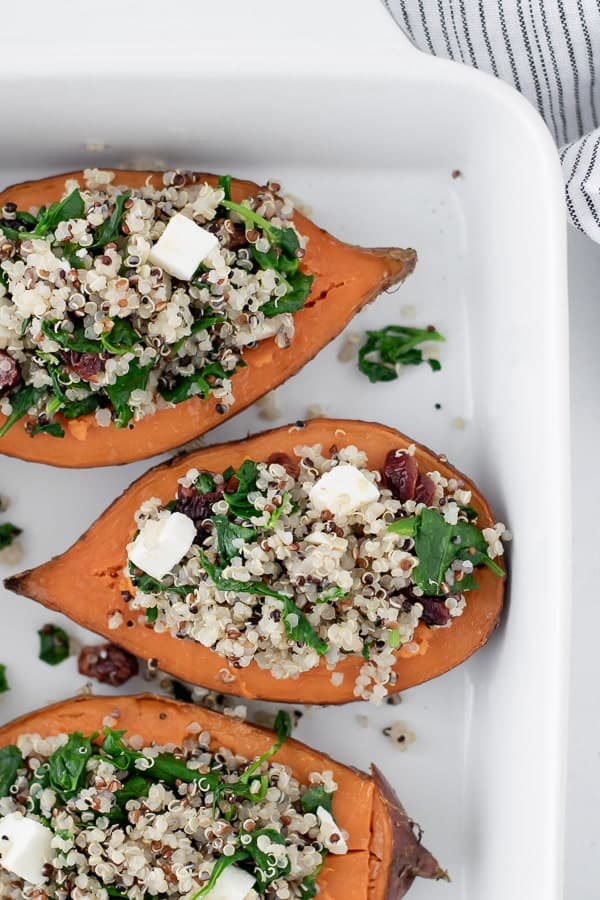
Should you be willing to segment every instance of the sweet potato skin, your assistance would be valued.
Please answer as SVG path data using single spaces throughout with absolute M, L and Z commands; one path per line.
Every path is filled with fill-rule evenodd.
M 176 481 L 192 467 L 222 472 L 229 464 L 237 468 L 245 458 L 266 460 L 273 451 L 292 453 L 297 445 L 320 443 L 326 452 L 334 443 L 340 448 L 352 444 L 367 452 L 370 467 L 382 469 L 388 451 L 414 443 L 410 438 L 391 428 L 377 424 L 344 420 L 316 419 L 300 426 L 292 425 L 262 433 L 242 441 L 213 446 L 179 456 L 150 470 L 129 487 L 67 552 L 40 566 L 6 580 L 7 587 L 64 614 L 145 659 L 155 658 L 160 668 L 179 678 L 242 697 L 287 702 L 340 704 L 354 700 L 354 684 L 363 661 L 361 657 L 349 656 L 336 667 L 345 676 L 341 685 L 335 687 L 324 664 L 294 679 L 278 680 L 254 664 L 245 669 L 232 669 L 220 655 L 189 640 L 177 640 L 165 633 L 159 634 L 138 619 L 140 613 L 129 610 L 122 594 L 132 586 L 123 574 L 126 563 L 126 547 L 134 528 L 134 513 L 144 500 L 154 495 L 166 503 L 176 494 Z M 446 672 L 484 645 L 498 622 L 503 602 L 503 580 L 484 568 L 477 573 L 479 589 L 470 593 L 465 612 L 447 628 L 429 630 L 419 625 L 416 637 L 421 652 L 408 658 L 401 648 L 395 665 L 396 681 L 389 692 L 401 691 Z M 427 448 L 416 445 L 416 458 L 423 471 L 437 470 L 447 477 L 459 477 L 473 493 L 472 505 L 477 509 L 483 527 L 493 523 L 492 510 L 472 482 Z M 122 614 L 123 622 L 115 631 L 108 628 L 108 616 L 116 610 Z
M 275 756 L 278 761 L 290 767 L 305 784 L 311 771 L 331 770 L 339 788 L 334 797 L 333 811 L 339 825 L 349 833 L 348 844 L 350 852 L 344 857 L 329 856 L 318 880 L 321 890 L 318 897 L 330 900 L 393 900 L 404 896 L 416 876 L 439 878 L 445 875 L 428 851 L 423 848 L 410 827 L 398 826 L 398 811 L 409 822 L 394 792 L 377 771 L 371 776 L 341 764 L 291 738 Z M 198 707 L 149 694 L 118 697 L 80 697 L 65 701 L 25 715 L 0 728 L 0 747 L 15 742 L 20 734 L 37 733 L 43 736 L 78 730 L 86 734 L 101 730 L 106 715 L 116 719 L 118 727 L 149 742 L 181 744 L 192 723 L 198 723 L 211 734 L 213 748 L 228 746 L 252 759 L 273 744 L 274 733 Z
M 416 266 L 416 252 L 410 249 L 390 248 L 363 249 L 340 242 L 300 213 L 295 213 L 294 221 L 300 232 L 309 238 L 302 268 L 316 277 L 304 309 L 295 314 L 295 336 L 291 347 L 286 350 L 277 348 L 273 339 L 267 340 L 243 355 L 247 366 L 236 373 L 233 380 L 235 401 L 226 414 L 217 413 L 215 401 L 192 398 L 172 408 L 160 410 L 128 428 L 100 427 L 92 414 L 73 420 L 60 419 L 66 436 L 60 440 L 43 433 L 32 439 L 19 422 L 0 441 L 0 453 L 42 463 L 73 468 L 122 464 L 155 455 L 180 446 L 215 427 L 285 381 L 311 359 L 344 328 L 354 315 L 381 292 L 405 278 Z M 60 197 L 66 178 L 82 179 L 82 172 L 73 172 L 9 187 L 0 193 L 0 206 L 10 200 L 23 209 L 52 202 Z M 117 183 L 139 188 L 147 181 L 158 184 L 162 176 L 161 172 L 115 170 Z M 253 195 L 259 187 L 254 182 L 232 179 L 232 196 L 236 202 Z M 198 178 L 215 186 L 218 176 L 201 173 Z M 0 426 L 5 419 L 0 414 Z

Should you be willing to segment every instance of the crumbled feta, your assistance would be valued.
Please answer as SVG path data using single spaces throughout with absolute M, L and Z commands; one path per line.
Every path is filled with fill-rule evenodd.
M 337 855 L 341 855 L 348 852 L 347 842 L 344 838 L 331 813 L 320 805 L 317 809 L 317 815 L 320 826 L 320 836 L 323 843 L 330 852 Z
M 245 900 L 252 889 L 255 881 L 252 875 L 240 868 L 234 865 L 230 865 L 225 869 L 219 877 L 213 889 L 206 894 L 205 900 Z
M 214 234 L 199 226 L 191 219 L 177 212 L 169 221 L 158 241 L 152 246 L 149 256 L 149 260 L 152 264 L 160 267 L 171 275 L 179 279 L 189 281 L 202 261 L 218 246 L 218 239 Z
M 326 509 L 335 514 L 349 515 L 364 506 L 378 499 L 380 490 L 357 468 L 349 464 L 340 464 L 324 474 L 314 484 L 310 490 L 309 496 L 312 505 L 318 510 Z
M 137 567 L 155 579 L 161 580 L 188 552 L 196 536 L 196 527 L 192 519 L 182 513 L 174 512 L 160 518 L 146 521 L 134 541 L 127 546 L 128 559 Z
M 51 861 L 54 855 L 51 845 L 53 835 L 52 831 L 33 818 L 14 812 L 0 818 L 0 866 L 8 871 L 32 884 L 41 884 L 45 879 L 43 869 L 44 865 Z

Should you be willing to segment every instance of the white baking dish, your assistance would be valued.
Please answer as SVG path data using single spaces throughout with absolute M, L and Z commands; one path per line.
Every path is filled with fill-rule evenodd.
M 329 348 L 277 394 L 285 421 L 303 417 L 310 403 L 319 403 L 326 414 L 374 419 L 394 425 L 436 448 L 475 477 L 514 532 L 510 600 L 503 626 L 485 650 L 450 675 L 407 693 L 401 707 L 314 710 L 303 717 L 299 735 L 347 762 L 365 767 L 373 758 L 391 777 L 411 813 L 426 826 L 426 842 L 452 874 L 452 885 L 418 884 L 411 897 L 454 900 L 552 900 L 561 894 L 563 746 L 569 592 L 568 435 L 564 226 L 559 168 L 549 135 L 528 105 L 510 88 L 461 66 L 428 58 L 411 49 L 378 3 L 304 3 L 299 21 L 295 6 L 270 3 L 238 5 L 145 4 L 143 22 L 135 23 L 138 11 L 109 1 L 97 19 L 116 23 L 112 55 L 102 50 L 107 31 L 98 32 L 97 45 L 75 40 L 82 21 L 67 14 L 67 4 L 34 5 L 26 44 L 15 22 L 8 22 L 0 68 L 0 100 L 4 113 L 0 183 L 81 167 L 156 160 L 261 178 L 274 175 L 311 204 L 314 218 L 342 238 L 361 243 L 414 245 L 420 254 L 420 266 L 399 293 L 381 298 L 353 324 L 356 329 L 409 320 L 412 305 L 419 323 L 434 323 L 447 335 L 441 374 L 417 368 L 390 385 L 370 385 L 353 365 L 336 362 L 337 345 Z M 2 458 L 0 487 L 13 498 L 12 520 L 24 526 L 25 566 L 34 564 L 63 549 L 146 464 L 94 471 L 61 471 Z M 0 659 L 8 664 L 12 691 L 0 699 L 1 719 L 74 693 L 82 684 L 73 659 L 53 670 L 37 661 L 35 629 L 52 617 L 31 602 L 3 595 Z M 410 724 L 418 739 L 402 755 L 379 732 L 398 717 Z M 221 427 L 214 438 L 235 437 L 267 425 L 251 410 Z M 55 65 L 58 36 L 48 41 L 48 30 L 60 24 L 60 66 Z

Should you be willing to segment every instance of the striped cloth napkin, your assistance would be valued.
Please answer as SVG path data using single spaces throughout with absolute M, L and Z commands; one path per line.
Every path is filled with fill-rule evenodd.
M 600 0 L 382 0 L 408 37 L 419 49 L 485 70 L 511 83 L 531 101 L 545 120 L 559 147 L 564 176 L 566 204 L 571 223 L 600 244 L 600 132 L 598 114 L 600 107 L 600 76 L 596 69 L 600 62 Z

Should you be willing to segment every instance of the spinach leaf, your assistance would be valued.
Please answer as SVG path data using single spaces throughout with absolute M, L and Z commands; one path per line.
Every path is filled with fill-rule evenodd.
M 314 279 L 314 275 L 308 275 L 302 271 L 298 271 L 293 275 L 288 278 L 288 291 L 283 297 L 273 298 L 266 302 L 261 308 L 261 310 L 267 318 L 275 316 L 284 313 L 293 313 L 303 308 L 305 302 L 310 293 L 311 287 Z
M 114 241 L 120 236 L 120 226 L 123 215 L 125 202 L 131 197 L 131 189 L 122 194 L 118 195 L 115 201 L 115 209 L 109 218 L 103 222 L 95 232 L 95 239 L 89 250 L 101 250 L 105 245 Z
M 64 630 L 57 626 L 49 624 L 37 631 L 40 639 L 39 659 L 53 666 L 58 664 L 68 658 L 70 653 L 69 642 L 68 636 Z
M 158 607 L 154 606 L 155 607 L 150 607 L 146 608 L 145 612 L 146 616 L 146 619 L 148 623 L 152 624 L 156 622 L 158 617 Z
M 400 634 L 397 628 L 392 629 L 388 629 L 387 634 L 388 640 L 388 644 L 391 649 L 395 649 L 399 647 L 401 642 L 400 639 Z
M 252 541 L 256 536 L 256 531 L 254 528 L 238 525 L 230 521 L 228 517 L 224 515 L 215 515 L 211 519 L 215 529 L 217 537 L 217 546 L 220 562 L 223 567 L 233 558 L 239 555 L 240 551 L 233 542 L 240 539 L 244 542 Z
M 238 850 L 230 856 L 223 855 L 218 858 L 211 871 L 210 877 L 206 884 L 197 892 L 192 896 L 191 900 L 199 900 L 211 892 L 224 870 L 230 866 L 242 862 L 248 861 L 249 857 L 249 853 L 245 850 Z
M 177 404 L 193 396 L 191 392 L 195 384 L 199 389 L 195 394 L 203 399 L 207 398 L 213 386 L 208 380 L 208 376 L 214 379 L 226 379 L 228 375 L 219 363 L 210 363 L 202 368 L 201 370 L 190 375 L 178 378 L 173 387 L 159 389 L 162 396 L 168 401 Z
M 327 643 L 316 633 L 303 613 L 289 596 L 277 592 L 262 582 L 242 582 L 232 579 L 223 578 L 220 571 L 210 561 L 204 552 L 200 551 L 199 556 L 205 571 L 219 590 L 240 593 L 246 593 L 256 596 L 269 596 L 281 601 L 283 605 L 283 618 L 286 634 L 289 640 L 307 645 L 316 650 L 319 655 L 324 655 L 328 649 Z
M 343 590 L 338 586 L 334 586 L 327 589 L 316 595 L 315 602 L 321 604 L 322 603 L 331 602 L 332 600 L 343 599 L 348 596 L 348 592 Z
M 366 661 L 370 661 L 370 646 L 368 641 L 364 638 L 361 654 Z
M 12 411 L 0 428 L 0 437 L 4 436 L 14 424 L 26 415 L 30 407 L 34 406 L 37 402 L 45 393 L 45 388 L 36 388 L 31 385 L 24 387 L 15 394 L 10 396 L 10 400 L 12 407 Z
M 167 586 L 160 581 L 145 573 L 137 574 L 136 569 L 130 561 L 129 566 L 129 572 L 130 578 L 134 586 L 143 593 L 172 593 L 184 596 L 194 592 L 195 588 L 193 585 L 177 585 Z M 146 609 L 146 614 L 149 621 L 155 621 L 158 611 L 156 607 L 153 608 L 157 611 L 153 614 L 153 618 L 150 618 L 151 609 Z
M 22 230 L 11 227 L 5 224 L 0 224 L 0 232 L 7 238 L 14 241 L 21 240 L 26 237 L 26 232 Z
M 100 404 L 100 397 L 94 393 L 90 393 L 89 395 L 79 400 L 70 401 L 66 399 L 63 400 L 60 407 L 62 415 L 68 419 L 74 419 L 84 415 L 95 411 Z
M 300 246 L 297 234 L 294 228 L 288 227 L 282 229 L 274 226 L 268 221 L 246 206 L 229 200 L 224 200 L 221 205 L 230 210 L 238 214 L 244 221 L 246 225 L 250 224 L 258 227 L 265 233 L 271 244 L 275 244 L 281 248 L 283 252 L 289 256 L 294 257 L 296 252 Z
M 318 877 L 323 867 L 327 853 L 328 852 L 323 852 L 322 857 L 322 862 L 318 867 L 311 875 L 305 876 L 300 886 L 301 896 L 301 900 L 312 900 L 319 894 L 319 889 L 316 883 Z
M 59 422 L 55 421 L 50 421 L 42 423 L 38 422 L 32 429 L 30 433 L 31 437 L 41 433 L 45 433 L 57 438 L 63 438 L 65 434 L 63 429 Z
M 103 349 L 100 340 L 92 340 L 86 337 L 83 326 L 75 327 L 72 333 L 61 329 L 55 330 L 56 321 L 47 319 L 41 322 L 42 333 L 51 340 L 57 343 L 65 349 L 77 352 L 98 353 Z
M 203 494 L 211 493 L 215 491 L 215 482 L 211 473 L 207 472 L 201 472 L 195 482 L 195 487 L 198 493 L 202 495 Z
M 290 495 L 288 491 L 284 491 L 281 497 L 281 502 L 279 506 L 274 508 L 269 517 L 266 526 L 268 528 L 274 528 L 279 519 L 283 513 L 286 502 Z
M 229 201 L 231 200 L 231 176 L 226 174 L 219 176 L 218 181 L 219 187 L 223 189 L 224 193 L 224 200 Z
M 192 323 L 190 331 L 190 335 L 187 335 L 181 338 L 172 345 L 172 352 L 175 353 L 180 349 L 191 336 L 203 330 L 205 330 L 217 324 L 221 324 L 226 321 L 226 316 L 215 314 L 203 314 Z
M 67 743 L 52 754 L 48 760 L 50 785 L 65 801 L 77 794 L 84 784 L 87 760 L 92 756 L 92 740 L 96 735 L 89 737 L 84 737 L 81 732 L 75 732 L 69 736 Z
M 36 217 L 28 212 L 22 210 L 18 210 L 15 214 L 16 220 L 24 224 L 36 226 L 38 221 Z
M 8 796 L 10 790 L 16 779 L 18 771 L 23 765 L 23 758 L 19 749 L 14 745 L 8 745 L 0 749 L 0 797 Z
M 275 722 L 275 729 L 277 736 L 276 742 L 264 753 L 252 762 L 240 776 L 240 781 L 245 784 L 263 764 L 270 759 L 280 750 L 284 743 L 290 736 L 292 732 L 292 725 L 291 718 L 287 712 L 280 710 L 277 714 Z
M 266 836 L 271 842 L 284 846 L 285 842 L 284 836 L 276 830 L 265 828 L 252 832 L 250 842 L 244 848 L 249 855 L 255 867 L 254 874 L 261 893 L 275 880 L 289 873 L 291 866 L 289 858 L 285 857 L 285 865 L 279 866 L 274 864 L 273 856 L 262 851 L 259 846 L 259 840 L 261 836 Z
M 132 349 L 140 338 L 127 318 L 117 318 L 113 320 L 113 327 L 108 333 L 103 333 L 100 337 L 100 341 L 105 350 L 116 355 L 122 355 Z
M 22 533 L 22 529 L 21 529 L 9 522 L 0 524 L 0 550 L 4 549 L 12 544 L 15 537 Z
M 32 234 L 36 236 L 45 236 L 50 232 L 55 230 L 59 223 L 71 219 L 80 219 L 84 217 L 85 207 L 83 199 L 78 189 L 74 189 L 67 197 L 60 201 L 53 203 L 46 209 L 40 212 L 35 229 Z
M 297 272 L 300 262 L 299 258 L 295 255 L 291 257 L 285 255 L 278 246 L 272 246 L 267 252 L 257 251 L 255 244 L 250 244 L 250 251 L 252 259 L 263 269 L 273 269 L 287 275 L 292 275 Z
M 129 800 L 147 796 L 150 785 L 149 781 L 140 775 L 135 775 L 123 781 L 123 787 L 115 792 L 115 801 L 120 807 L 124 807 Z
M 421 329 L 405 326 L 390 325 L 378 331 L 368 331 L 366 341 L 359 350 L 358 365 L 361 372 L 366 375 L 372 383 L 390 381 L 398 378 L 397 365 L 418 365 L 424 361 L 422 350 L 417 348 L 420 343 L 431 341 L 445 341 L 444 337 L 434 329 Z M 442 368 L 438 360 L 426 359 L 433 371 L 438 371 Z
M 7 692 L 10 688 L 6 676 L 6 667 L 4 664 L 0 664 L 0 693 Z
M 246 519 L 258 515 L 258 511 L 248 499 L 248 494 L 255 491 L 258 474 L 258 466 L 253 460 L 246 459 L 236 472 L 228 470 L 222 475 L 227 483 L 233 477 L 237 482 L 237 487 L 232 491 L 223 493 L 224 498 L 228 504 L 231 514 L 242 519 Z
M 306 813 L 316 813 L 318 808 L 321 807 L 331 813 L 332 809 L 332 802 L 333 794 L 326 791 L 322 784 L 318 784 L 308 788 L 302 795 L 301 800 L 302 809 Z
M 419 562 L 413 573 L 417 585 L 429 596 L 438 596 L 442 594 L 440 587 L 444 580 L 446 572 L 455 560 L 470 560 L 474 566 L 485 565 L 501 578 L 504 573 L 500 566 L 489 557 L 486 543 L 481 530 L 471 523 L 459 522 L 455 525 L 450 525 L 438 511 L 426 508 L 417 516 L 403 518 L 387 527 L 389 531 L 413 537 L 415 544 L 415 552 Z M 463 580 L 461 590 L 467 590 Z
M 106 385 L 105 390 L 112 404 L 116 416 L 115 424 L 118 429 L 126 426 L 132 418 L 133 412 L 128 403 L 129 398 L 134 390 L 138 389 L 142 390 L 146 388 L 147 383 L 150 372 L 153 367 L 152 363 L 146 366 L 141 366 L 136 358 L 130 361 L 127 373 L 118 376 L 114 384 Z
M 69 266 L 73 269 L 77 269 L 79 270 L 85 268 L 85 266 L 82 258 L 77 255 L 78 251 L 82 249 L 79 245 L 73 242 L 68 242 L 62 245 L 62 258 L 68 262 Z

